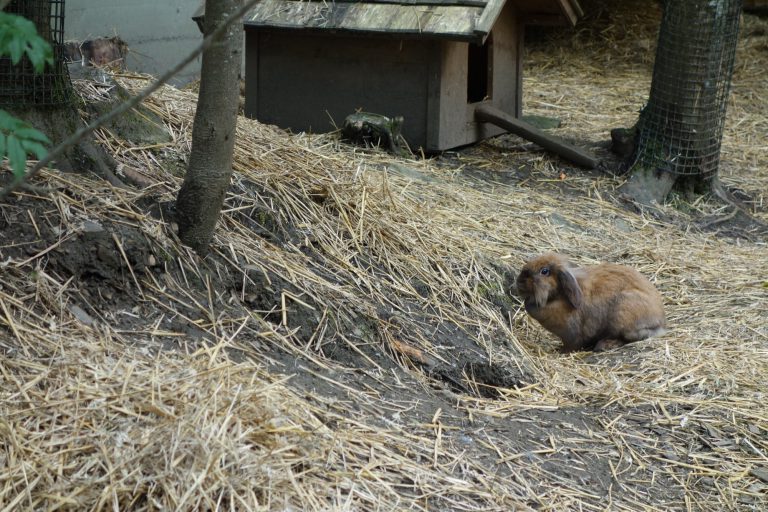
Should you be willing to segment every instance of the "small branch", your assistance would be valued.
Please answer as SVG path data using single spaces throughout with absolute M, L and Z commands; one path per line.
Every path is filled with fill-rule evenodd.
M 201 44 L 184 59 L 137 95 L 131 98 L 86 126 L 81 128 L 54 148 L 27 173 L 14 179 L 11 183 L 0 191 L 0 201 L 15 191 L 47 165 L 84 137 L 90 134 L 107 122 L 136 106 L 153 93 L 210 46 L 233 22 L 241 20 L 243 15 L 260 0 L 249 0 L 222 24 L 204 38 Z
M 760 219 L 753 216 L 748 206 L 738 199 L 725 189 L 719 179 L 715 178 L 712 187 L 714 194 L 723 201 L 733 207 L 733 212 L 717 219 L 706 222 L 701 226 L 705 228 L 715 224 L 729 220 L 733 218 L 740 213 L 744 215 L 751 222 L 763 229 L 768 229 L 768 225 Z
M 738 208 L 734 207 L 732 211 L 725 215 L 706 221 L 697 226 L 701 229 L 705 229 L 717 224 L 731 220 L 736 217 L 741 210 Z
M 749 216 L 752 216 L 748 206 L 728 192 L 723 186 L 719 179 L 715 179 L 712 184 L 712 190 L 716 196 L 726 203 L 732 206 L 735 211 L 740 211 Z
M 59 187 L 55 187 L 51 188 L 33 185 L 29 183 L 24 183 L 20 185 L 18 190 L 32 194 L 43 196 L 47 195 L 59 190 Z M 0 186 L 5 182 L 0 179 Z

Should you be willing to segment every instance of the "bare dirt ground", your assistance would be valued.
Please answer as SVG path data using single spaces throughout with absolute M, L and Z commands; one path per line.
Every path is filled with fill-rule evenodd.
M 138 141 L 115 126 L 100 133 L 102 143 L 121 165 L 118 175 L 138 185 L 122 189 L 83 176 L 49 171 L 36 184 L 55 189 L 49 194 L 22 192 L 0 206 L 0 438 L 0 510 L 133 510 L 765 510 L 768 487 L 768 419 L 764 395 L 768 380 L 768 239 L 759 224 L 767 220 L 768 157 L 766 152 L 768 19 L 745 16 L 722 155 L 721 179 L 748 199 L 756 224 L 728 217 L 729 207 L 712 198 L 674 198 L 670 204 L 642 211 L 618 197 L 619 174 L 581 171 L 517 138 L 506 136 L 431 159 L 402 159 L 341 144 L 336 135 L 291 134 L 241 118 L 234 178 L 212 253 L 202 260 L 175 239 L 171 207 L 188 148 L 195 94 L 167 88 L 146 105 L 171 137 L 160 142 Z M 647 96 L 658 15 L 655 2 L 628 2 L 622 7 L 584 2 L 589 16 L 576 30 L 531 34 L 526 65 L 525 112 L 562 118 L 561 136 L 597 152 L 612 171 L 619 165 L 604 145 L 611 127 L 631 125 Z M 529 255 L 548 250 L 566 252 L 579 262 L 610 261 L 633 265 L 650 277 L 664 294 L 670 333 L 607 353 L 558 354 L 557 341 L 528 318 L 508 289 L 516 271 Z M 98 102 L 109 87 L 78 83 L 87 101 Z M 115 79 L 129 91 L 145 85 L 146 77 L 119 76 Z

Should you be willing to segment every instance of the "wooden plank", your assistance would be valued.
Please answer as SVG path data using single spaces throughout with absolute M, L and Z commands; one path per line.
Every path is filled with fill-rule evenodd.
M 476 33 L 487 35 L 491 30 L 505 4 L 506 0 L 489 0 L 488 3 L 476 25 L 475 30 Z
M 480 15 L 480 9 L 465 8 L 441 8 L 437 9 L 433 12 L 428 24 L 424 27 L 423 31 L 427 33 L 440 34 L 450 34 L 448 33 L 461 34 L 467 36 L 465 40 L 475 40 L 475 21 Z
M 575 26 L 579 19 L 583 14 L 583 12 L 577 0 L 560 0 L 559 2 L 562 13 L 572 26 Z
M 482 43 L 496 21 L 505 4 L 513 5 L 523 14 L 558 16 L 560 23 L 566 20 L 574 24 L 584 13 L 577 0 L 461 0 L 370 0 L 363 2 L 356 0 L 336 0 L 330 3 L 324 0 L 262 0 L 245 17 L 245 24 L 253 26 L 304 29 L 367 31 L 442 37 L 460 40 L 470 40 Z M 443 17 L 446 21 L 429 24 L 421 23 L 422 15 L 415 15 L 409 23 L 405 22 L 408 10 L 419 12 L 430 12 L 434 14 L 431 18 Z M 204 15 L 204 4 L 194 12 L 193 19 L 200 20 Z M 387 23 L 397 19 L 399 24 L 393 27 Z M 368 10 L 376 12 L 377 16 L 364 14 Z M 383 4 L 387 9 L 374 9 Z M 370 27 L 361 22 L 371 23 Z M 401 8 L 406 11 L 398 13 Z M 354 19 L 361 20 L 355 24 Z
M 491 45 L 492 55 L 489 63 L 492 73 L 492 84 L 490 88 L 491 104 L 500 110 L 511 114 L 515 117 L 521 106 L 522 100 L 520 96 L 522 89 L 522 81 L 521 83 L 523 55 L 522 27 L 518 23 L 518 15 L 513 6 L 508 3 L 503 10 L 494 26 Z M 470 114 L 470 118 L 474 119 L 474 111 Z
M 524 23 L 518 17 L 516 28 L 518 32 L 518 36 L 516 42 L 516 50 L 517 56 L 515 62 L 517 80 L 515 88 L 516 104 L 514 115 L 514 117 L 518 118 L 522 116 L 523 102 L 523 72 L 525 29 Z
M 571 0 L 571 4 L 574 11 L 575 11 L 579 18 L 583 17 L 584 15 L 584 11 L 579 2 L 579 0 Z
M 468 45 L 460 42 L 445 42 L 443 46 L 443 53 L 441 61 L 441 76 L 439 80 L 440 109 L 437 141 L 430 146 L 429 150 L 442 150 L 478 141 L 473 132 L 468 134 L 473 114 L 467 114 Z
M 373 4 L 392 4 L 416 6 L 421 5 L 446 6 L 454 6 L 483 7 L 488 3 L 488 0 L 376 0 L 374 1 L 370 0 L 362 3 Z M 334 3 L 361 3 L 360 0 L 334 0 Z M 326 0 L 310 0 L 321 3 Z M 308 0 L 288 0 L 302 2 Z
M 589 152 L 571 145 L 560 139 L 544 132 L 492 106 L 481 104 L 475 110 L 475 116 L 478 121 L 494 124 L 537 144 L 550 151 L 566 159 L 584 167 L 592 169 L 598 166 L 599 160 Z
M 430 50 L 431 54 L 427 59 L 427 100 L 425 124 L 426 132 L 424 149 L 429 150 L 433 148 L 439 148 L 440 127 L 441 89 L 444 60 L 443 56 L 447 50 L 447 45 L 458 44 L 447 41 L 432 41 Z
M 261 35 L 258 31 L 246 28 L 245 41 L 245 98 L 244 113 L 247 117 L 254 118 L 259 118 L 258 105 L 258 84 L 260 80 L 259 73 L 259 39 Z
M 477 7 L 457 6 L 418 5 L 408 6 L 389 4 L 354 3 L 335 4 L 278 0 L 263 0 L 250 11 L 245 20 L 246 26 L 274 28 L 287 28 L 301 30 L 330 30 L 369 33 L 384 35 L 441 38 L 469 41 L 475 41 L 479 39 L 475 31 L 475 20 L 482 14 L 482 8 Z

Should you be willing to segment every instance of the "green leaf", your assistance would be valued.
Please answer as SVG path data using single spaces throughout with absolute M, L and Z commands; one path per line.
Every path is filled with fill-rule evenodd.
M 31 153 L 35 155 L 38 160 L 43 159 L 47 154 L 47 150 L 45 146 L 38 142 L 26 139 L 22 141 L 22 145 L 24 149 L 27 154 Z
M 0 110 L 0 158 L 6 157 L 6 150 L 13 172 L 18 176 L 24 172 L 27 154 L 35 154 L 39 160 L 44 158 L 47 153 L 46 145 L 50 145 L 50 141 L 46 135 L 33 127 L 28 123 L 12 116 L 5 111 Z
M 26 153 L 22 146 L 21 142 L 12 134 L 7 137 L 7 154 L 13 173 L 18 177 L 23 176 L 26 164 Z
M 38 74 L 44 70 L 45 63 L 53 64 L 53 52 L 50 44 L 37 34 L 34 23 L 20 16 L 7 13 L 0 11 L 0 56 L 9 55 L 13 64 L 17 65 L 25 53 Z
M 28 57 L 32 63 L 37 73 L 41 73 L 44 69 L 46 63 L 53 65 L 53 53 L 50 45 L 35 35 L 35 39 L 30 39 L 26 51 Z
M 26 125 L 21 127 L 14 130 L 14 134 L 19 138 L 48 144 L 51 142 L 46 135 L 40 131 L 28 125 Z
M 22 39 L 17 37 L 10 40 L 7 46 L 7 51 L 10 55 L 12 63 L 15 65 L 17 65 L 21 59 L 24 49 L 24 43 Z
M 10 129 L 11 124 L 15 118 L 5 111 L 0 108 L 0 129 Z

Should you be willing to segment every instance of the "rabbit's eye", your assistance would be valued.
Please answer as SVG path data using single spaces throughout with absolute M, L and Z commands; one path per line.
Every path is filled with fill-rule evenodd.
M 550 270 L 548 267 L 544 267 L 540 270 L 540 274 L 546 276 L 550 274 Z

